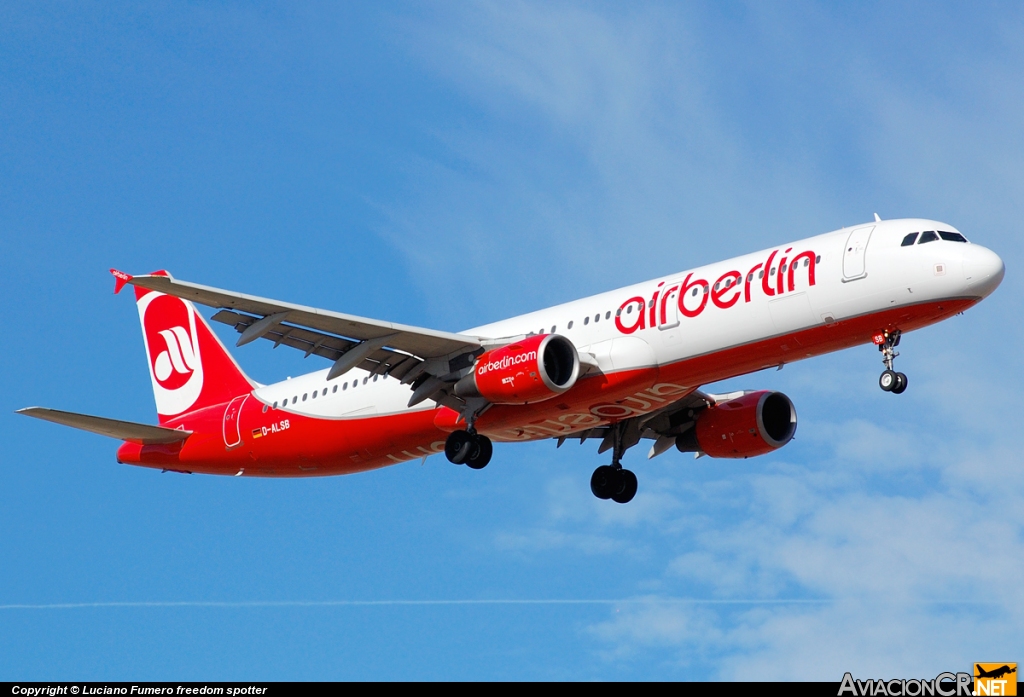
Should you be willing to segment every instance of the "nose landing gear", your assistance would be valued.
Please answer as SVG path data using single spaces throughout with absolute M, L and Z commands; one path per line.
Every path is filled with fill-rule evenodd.
M 873 340 L 883 355 L 883 362 L 886 368 L 882 373 L 879 379 L 879 386 L 884 391 L 900 394 L 906 390 L 908 383 L 908 378 L 904 373 L 893 371 L 894 360 L 900 354 L 894 350 L 900 343 L 901 331 L 897 329 L 891 332 L 887 330 L 874 335 Z

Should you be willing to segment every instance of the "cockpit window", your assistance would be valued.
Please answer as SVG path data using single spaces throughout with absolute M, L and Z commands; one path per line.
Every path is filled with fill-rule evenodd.
M 901 246 L 909 246 L 913 245 L 919 234 L 918 232 L 914 232 L 909 234 L 904 237 L 902 241 Z
M 957 242 L 966 243 L 967 241 L 965 237 L 960 233 L 944 231 L 939 231 L 939 235 L 943 240 Z
M 927 231 L 922 233 L 918 244 L 922 244 L 938 240 L 939 238 L 935 231 Z

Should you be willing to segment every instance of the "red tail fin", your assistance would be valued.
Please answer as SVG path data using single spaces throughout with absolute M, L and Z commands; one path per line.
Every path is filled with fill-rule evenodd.
M 160 424 L 186 412 L 229 401 L 236 396 L 248 393 L 255 386 L 244 374 L 191 302 L 136 286 L 135 290 L 148 362 Z

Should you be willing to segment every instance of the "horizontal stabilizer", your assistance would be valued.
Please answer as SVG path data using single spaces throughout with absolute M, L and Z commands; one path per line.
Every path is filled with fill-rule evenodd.
M 106 436 L 143 445 L 156 444 L 170 444 L 186 440 L 192 432 L 75 413 L 39 407 L 30 407 L 17 410 L 18 413 Z

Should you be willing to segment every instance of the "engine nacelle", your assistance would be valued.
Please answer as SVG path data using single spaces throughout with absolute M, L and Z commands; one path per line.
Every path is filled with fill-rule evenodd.
M 462 397 L 482 397 L 495 404 L 522 405 L 547 400 L 565 392 L 574 386 L 580 372 L 579 354 L 570 340 L 556 334 L 530 336 L 522 340 L 485 353 L 478 357 L 470 374 L 465 376 L 456 384 L 455 393 Z
M 701 451 L 713 458 L 746 458 L 768 453 L 783 446 L 793 438 L 797 425 L 796 409 L 790 399 L 781 392 L 757 391 L 711 406 L 698 416 L 695 426 L 677 438 L 676 447 L 681 451 Z

